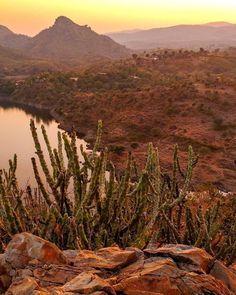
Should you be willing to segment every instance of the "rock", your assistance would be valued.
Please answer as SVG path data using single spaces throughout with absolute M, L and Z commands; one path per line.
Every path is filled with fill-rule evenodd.
M 210 272 L 211 275 L 217 279 L 221 281 L 232 291 L 236 294 L 236 274 L 220 262 L 216 260 Z
M 93 269 L 88 267 L 89 268 L 84 268 L 82 269 L 77 267 L 69 266 L 62 266 L 52 265 L 46 268 L 40 267 L 34 269 L 33 274 L 35 278 L 41 282 L 41 286 L 59 285 L 63 285 L 72 280 L 86 269 L 87 271 L 91 271 L 94 273 L 98 274 L 102 273 L 98 270 Z
M 123 250 L 118 247 L 109 247 L 94 251 L 85 250 L 81 251 L 73 250 L 60 251 L 55 245 L 28 233 L 15 235 L 7 247 L 5 254 L 0 255 L 0 293 L 9 288 L 4 294 L 11 295 L 74 295 L 82 294 L 99 295 L 113 295 L 117 294 L 136 295 L 179 295 L 208 294 L 231 295 L 236 294 L 236 281 L 235 264 L 228 268 L 219 261 L 214 261 L 212 257 L 203 250 L 191 246 L 179 245 L 167 245 L 159 248 L 155 244 L 150 245 L 144 252 L 135 248 L 127 248 Z
M 229 266 L 231 267 L 229 267 L 232 272 L 236 274 L 236 262 L 235 262 L 231 265 Z
M 11 284 L 11 278 L 10 274 L 12 270 L 10 265 L 6 262 L 4 254 L 0 254 L 0 293 L 6 290 Z
M 95 268 L 112 270 L 116 270 L 121 268 L 133 262 L 137 261 L 138 257 L 137 252 L 132 249 L 133 250 L 122 250 L 118 247 L 109 247 L 107 248 L 103 248 L 95 252 L 86 250 L 80 251 L 78 253 L 77 257 L 75 258 L 74 265 L 76 266 L 80 266 L 84 265 L 89 266 Z
M 105 292 L 105 294 L 109 294 L 114 295 L 116 294 L 112 286 L 104 280 L 99 277 L 95 274 L 87 272 L 83 272 L 72 280 L 59 289 L 57 290 L 60 290 L 64 292 L 76 292 L 84 294 L 90 294 L 94 292 L 101 291 Z
M 10 263 L 13 268 L 24 268 L 28 265 L 31 260 L 37 260 L 44 264 L 66 264 L 67 260 L 60 249 L 55 245 L 39 237 L 33 235 L 29 233 L 22 233 L 14 236 L 10 243 L 8 245 L 5 253 L 5 257 L 6 261 Z
M 147 295 L 156 294 L 184 295 L 199 294 L 213 294 L 230 295 L 234 294 L 221 282 L 209 275 L 205 274 L 199 274 L 182 270 L 176 264 L 173 259 L 162 257 L 153 257 L 145 260 L 142 270 L 137 271 L 136 273 L 133 273 L 129 276 L 126 272 L 126 276 L 121 275 L 118 279 L 119 283 L 114 286 L 115 290 L 123 294 L 143 294 Z
M 22 280 L 16 281 L 11 285 L 6 294 L 9 295 L 30 295 L 34 294 L 34 291 L 38 289 L 39 291 L 39 287 L 35 279 L 28 277 Z
M 168 257 L 172 258 L 181 269 L 188 271 L 203 272 L 208 273 L 209 271 L 210 265 L 214 258 L 205 251 L 206 250 L 201 249 L 191 246 L 178 244 L 176 245 L 172 244 L 168 244 L 163 246 L 160 248 L 153 247 L 145 249 L 144 252 L 147 257 L 157 256 Z

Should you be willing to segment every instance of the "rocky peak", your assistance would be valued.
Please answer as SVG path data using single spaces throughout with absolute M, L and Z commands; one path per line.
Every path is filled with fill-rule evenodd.
M 58 17 L 57 17 L 55 21 L 54 26 L 56 25 L 56 26 L 60 25 L 61 26 L 76 25 L 72 20 L 64 16 L 60 16 Z
M 0 25 L 0 33 L 11 34 L 13 34 L 13 32 L 6 27 L 2 25 Z

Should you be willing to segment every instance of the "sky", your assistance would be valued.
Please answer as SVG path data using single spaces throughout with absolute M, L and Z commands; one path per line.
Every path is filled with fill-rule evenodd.
M 182 24 L 200 24 L 217 21 L 226 21 L 236 23 L 236 0 L 139 0 L 46 0 L 0 0 L 0 24 L 4 25 L 17 33 L 27 34 L 32 36 L 36 34 L 41 30 L 52 25 L 56 17 L 61 15 L 69 17 L 75 22 L 81 25 L 87 24 L 99 33 L 118 31 L 129 29 L 144 29 Z

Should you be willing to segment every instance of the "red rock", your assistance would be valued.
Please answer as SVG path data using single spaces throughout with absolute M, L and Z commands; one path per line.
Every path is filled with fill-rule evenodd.
M 40 285 L 42 286 L 59 285 L 63 285 L 75 278 L 77 276 L 85 270 L 84 268 L 82 269 L 80 268 L 67 265 L 66 266 L 62 265 L 51 265 L 47 268 L 39 267 L 35 269 L 34 268 L 33 274 L 35 278 L 41 282 Z M 93 269 L 88 267 L 86 270 L 88 271 L 92 271 L 94 273 L 98 274 L 102 273 L 98 270 Z
M 104 280 L 92 273 L 87 272 L 83 272 L 72 280 L 66 284 L 62 287 L 58 289 L 64 292 L 76 292 L 84 294 L 89 294 L 94 292 L 101 291 L 105 292 L 105 294 L 115 295 L 116 294 L 112 286 Z
M 210 265 L 213 260 L 213 257 L 206 252 L 205 250 L 197 248 L 192 246 L 177 244 L 178 245 L 170 244 L 169 245 L 165 245 L 160 248 L 153 247 L 145 249 L 144 252 L 148 257 L 157 256 L 168 257 L 173 258 L 173 259 L 178 265 L 178 267 L 184 270 L 189 271 L 204 272 L 208 273 Z
M 34 291 L 38 289 L 39 291 L 39 287 L 37 283 L 34 278 L 27 277 L 22 280 L 18 281 L 16 281 L 11 285 L 6 294 L 9 295 L 30 295 L 34 294 Z
M 22 233 L 14 236 L 10 243 L 8 245 L 5 253 L 5 257 L 6 261 L 10 263 L 13 268 L 24 268 L 28 265 L 31 260 L 37 260 L 44 264 L 66 264 L 67 260 L 60 249 L 55 245 L 39 237 L 33 235 L 29 233 Z
M 11 275 L 10 277 L 11 270 L 11 266 L 6 262 L 4 254 L 0 254 L 0 293 L 6 290 L 11 284 Z
M 236 262 L 235 262 L 231 265 L 229 266 L 231 267 L 229 267 L 232 272 L 236 274 Z
M 77 266 L 86 265 L 95 268 L 112 270 L 116 270 L 121 268 L 138 260 L 138 256 L 135 250 L 122 250 L 118 247 L 109 247 L 107 248 L 103 248 L 95 252 L 86 250 L 80 251 L 79 251 L 77 256 L 74 262 L 76 267 Z
M 187 295 L 196 294 L 212 294 L 231 295 L 233 294 L 223 283 L 218 281 L 209 275 L 203 274 L 198 274 L 191 272 L 189 272 L 179 269 L 175 262 L 170 258 L 153 257 L 144 261 L 143 269 L 131 274 L 130 277 L 127 272 L 125 276 L 121 274 L 118 278 L 119 283 L 113 286 L 117 292 L 122 292 L 125 294 L 151 294 L 159 294 L 178 295 L 183 294 Z
M 215 262 L 210 272 L 211 275 L 217 279 L 221 281 L 232 291 L 236 294 L 236 274 L 219 261 L 215 261 Z

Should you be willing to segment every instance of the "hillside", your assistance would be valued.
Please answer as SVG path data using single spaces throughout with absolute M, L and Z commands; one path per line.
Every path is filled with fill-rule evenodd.
M 121 58 L 126 57 L 131 53 L 128 49 L 117 43 L 107 36 L 98 34 L 95 32 L 87 25 L 83 26 L 78 25 L 69 19 L 63 16 L 57 18 L 53 26 L 40 32 L 39 34 L 32 38 L 15 34 L 5 27 L 0 25 L 0 45 L 6 47 L 16 49 L 32 58 L 38 58 L 62 61 L 69 63 L 90 63 L 103 58 Z
M 69 129 L 74 125 L 79 135 L 84 135 L 87 141 L 93 142 L 95 135 L 93 131 L 99 119 L 104 120 L 104 143 L 108 145 L 112 153 L 111 157 L 120 169 L 124 167 L 126 160 L 126 151 L 131 150 L 141 164 L 148 144 L 151 140 L 160 149 L 163 162 L 167 170 L 171 168 L 172 146 L 177 142 L 184 157 L 188 145 L 192 145 L 194 149 L 200 156 L 199 164 L 195 176 L 195 184 L 204 180 L 205 184 L 214 184 L 221 190 L 231 191 L 236 189 L 235 184 L 236 135 L 235 131 L 236 121 L 236 51 L 232 49 L 227 51 L 210 53 L 205 51 L 196 52 L 188 51 L 158 51 L 151 54 L 137 56 L 133 54 L 133 58 L 115 62 L 105 63 L 90 67 L 77 73 L 69 74 L 58 73 L 46 74 L 30 79 L 23 85 L 15 91 L 14 96 L 17 101 L 49 107 L 54 106 L 52 112 L 64 129 Z
M 0 46 L 0 77 L 11 76 L 15 77 L 23 75 L 30 75 L 42 72 L 43 71 L 49 71 L 66 70 L 67 68 L 65 65 L 47 60 L 31 58 L 22 54 L 18 50 L 14 49 L 10 49 L 6 47 Z
M 1 25 L 0 26 L 0 45 L 2 46 L 11 48 L 16 49 L 23 49 L 27 44 L 30 39 L 30 37 L 23 35 L 14 33 L 6 27 Z
M 226 48 L 230 46 L 236 46 L 236 25 L 228 23 L 222 22 L 217 22 L 213 23 L 209 23 L 204 25 L 179 25 L 170 27 L 162 28 L 155 28 L 147 30 L 143 30 L 135 32 L 113 33 L 108 34 L 111 38 L 117 42 L 126 46 L 132 49 L 143 49 L 166 48 L 184 48 L 199 49 L 200 47 L 209 48 Z

